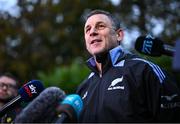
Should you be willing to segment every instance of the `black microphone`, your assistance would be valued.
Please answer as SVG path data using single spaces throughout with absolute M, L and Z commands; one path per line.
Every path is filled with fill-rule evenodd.
M 18 104 L 23 101 L 25 102 L 29 102 L 39 95 L 40 92 L 44 90 L 44 86 L 42 84 L 39 80 L 34 80 L 30 81 L 23 86 L 18 90 L 18 94 L 20 94 L 13 99 L 4 105 L 0 110 L 0 117 L 4 116 L 8 111 L 12 109 Z
M 136 39 L 135 46 L 135 48 L 138 52 L 148 55 L 157 57 L 156 56 L 166 55 L 169 56 L 173 56 L 173 55 L 175 51 L 173 46 L 167 45 L 162 42 L 164 41 L 161 41 L 161 40 L 157 38 L 154 38 L 150 35 L 146 35 L 148 36 L 141 36 Z
M 57 118 L 56 123 L 66 123 L 73 122 L 73 123 L 77 122 L 78 119 L 83 107 L 83 103 L 81 98 L 80 96 L 76 94 L 71 94 L 73 95 L 68 95 L 62 102 L 60 106 L 59 106 L 57 110 L 60 115 L 58 119 Z
M 54 87 L 50 87 L 48 88 L 47 88 L 37 97 L 22 110 L 20 114 L 16 116 L 15 121 L 15 123 L 51 123 L 58 114 L 56 110 L 59 103 L 60 102 L 64 99 L 65 95 L 64 90 L 63 92 L 60 88 Z

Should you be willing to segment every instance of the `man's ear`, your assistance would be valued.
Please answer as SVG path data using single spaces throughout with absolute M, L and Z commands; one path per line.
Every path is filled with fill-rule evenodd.
M 121 29 L 119 29 L 115 32 L 117 33 L 117 37 L 118 41 L 122 41 L 124 37 L 124 31 Z

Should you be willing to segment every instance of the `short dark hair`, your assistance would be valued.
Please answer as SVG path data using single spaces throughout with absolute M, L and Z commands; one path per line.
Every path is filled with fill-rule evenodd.
M 112 14 L 110 12 L 98 9 L 94 9 L 96 10 L 93 10 L 88 13 L 84 16 L 85 22 L 86 22 L 88 18 L 96 14 L 103 14 L 107 16 L 112 22 L 112 24 L 115 28 L 116 30 L 120 28 L 121 26 L 120 25 L 120 21 Z

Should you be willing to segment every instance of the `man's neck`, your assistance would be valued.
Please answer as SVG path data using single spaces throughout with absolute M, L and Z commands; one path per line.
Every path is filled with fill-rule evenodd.
M 95 60 L 97 71 L 98 71 L 100 76 L 102 76 L 102 74 L 107 70 L 105 69 L 109 69 L 107 68 L 112 65 L 111 56 L 112 51 L 110 50 L 115 49 L 119 46 L 117 46 L 113 48 L 103 52 L 93 55 L 94 60 Z
M 94 57 L 98 71 L 99 71 L 99 75 L 102 76 L 102 73 L 103 67 L 106 61 L 108 56 L 108 52 L 103 52 L 105 53 L 101 53 L 95 56 Z
M 96 60 L 96 65 L 99 72 L 99 76 L 102 77 L 102 63 L 98 63 Z
M 98 63 L 96 60 L 96 65 L 99 72 L 102 72 L 102 63 Z

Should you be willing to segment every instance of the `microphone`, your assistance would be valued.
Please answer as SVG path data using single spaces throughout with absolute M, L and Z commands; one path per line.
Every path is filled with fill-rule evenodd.
M 39 95 L 40 92 L 44 90 L 44 86 L 42 84 L 39 80 L 32 80 L 30 81 L 21 87 L 18 91 L 18 94 L 20 94 L 13 99 L 4 105 L 0 110 L 0 117 L 4 116 L 7 112 L 13 108 L 18 104 L 23 101 L 25 102 L 29 102 Z
M 169 56 L 173 56 L 173 55 L 175 51 L 173 46 L 167 45 L 163 43 L 160 39 L 152 37 L 151 35 L 146 35 L 148 36 L 141 36 L 136 39 L 135 46 L 135 48 L 138 52 L 148 55 L 157 57 L 156 56 L 166 55 Z
M 83 107 L 83 103 L 81 98 L 80 96 L 76 94 L 71 94 L 73 95 L 68 95 L 62 102 L 60 106 L 59 105 L 57 110 L 59 114 L 60 112 L 60 116 L 56 121 L 56 123 L 62 123 L 73 122 L 77 122 L 78 119 Z
M 20 114 L 16 116 L 15 121 L 15 123 L 49 123 L 53 121 L 55 117 L 57 117 L 58 114 L 56 110 L 57 107 L 59 102 L 60 102 L 64 99 L 65 95 L 64 90 L 63 92 L 60 88 L 54 87 L 50 87 L 48 88 L 47 88 L 37 97 L 22 110 Z

